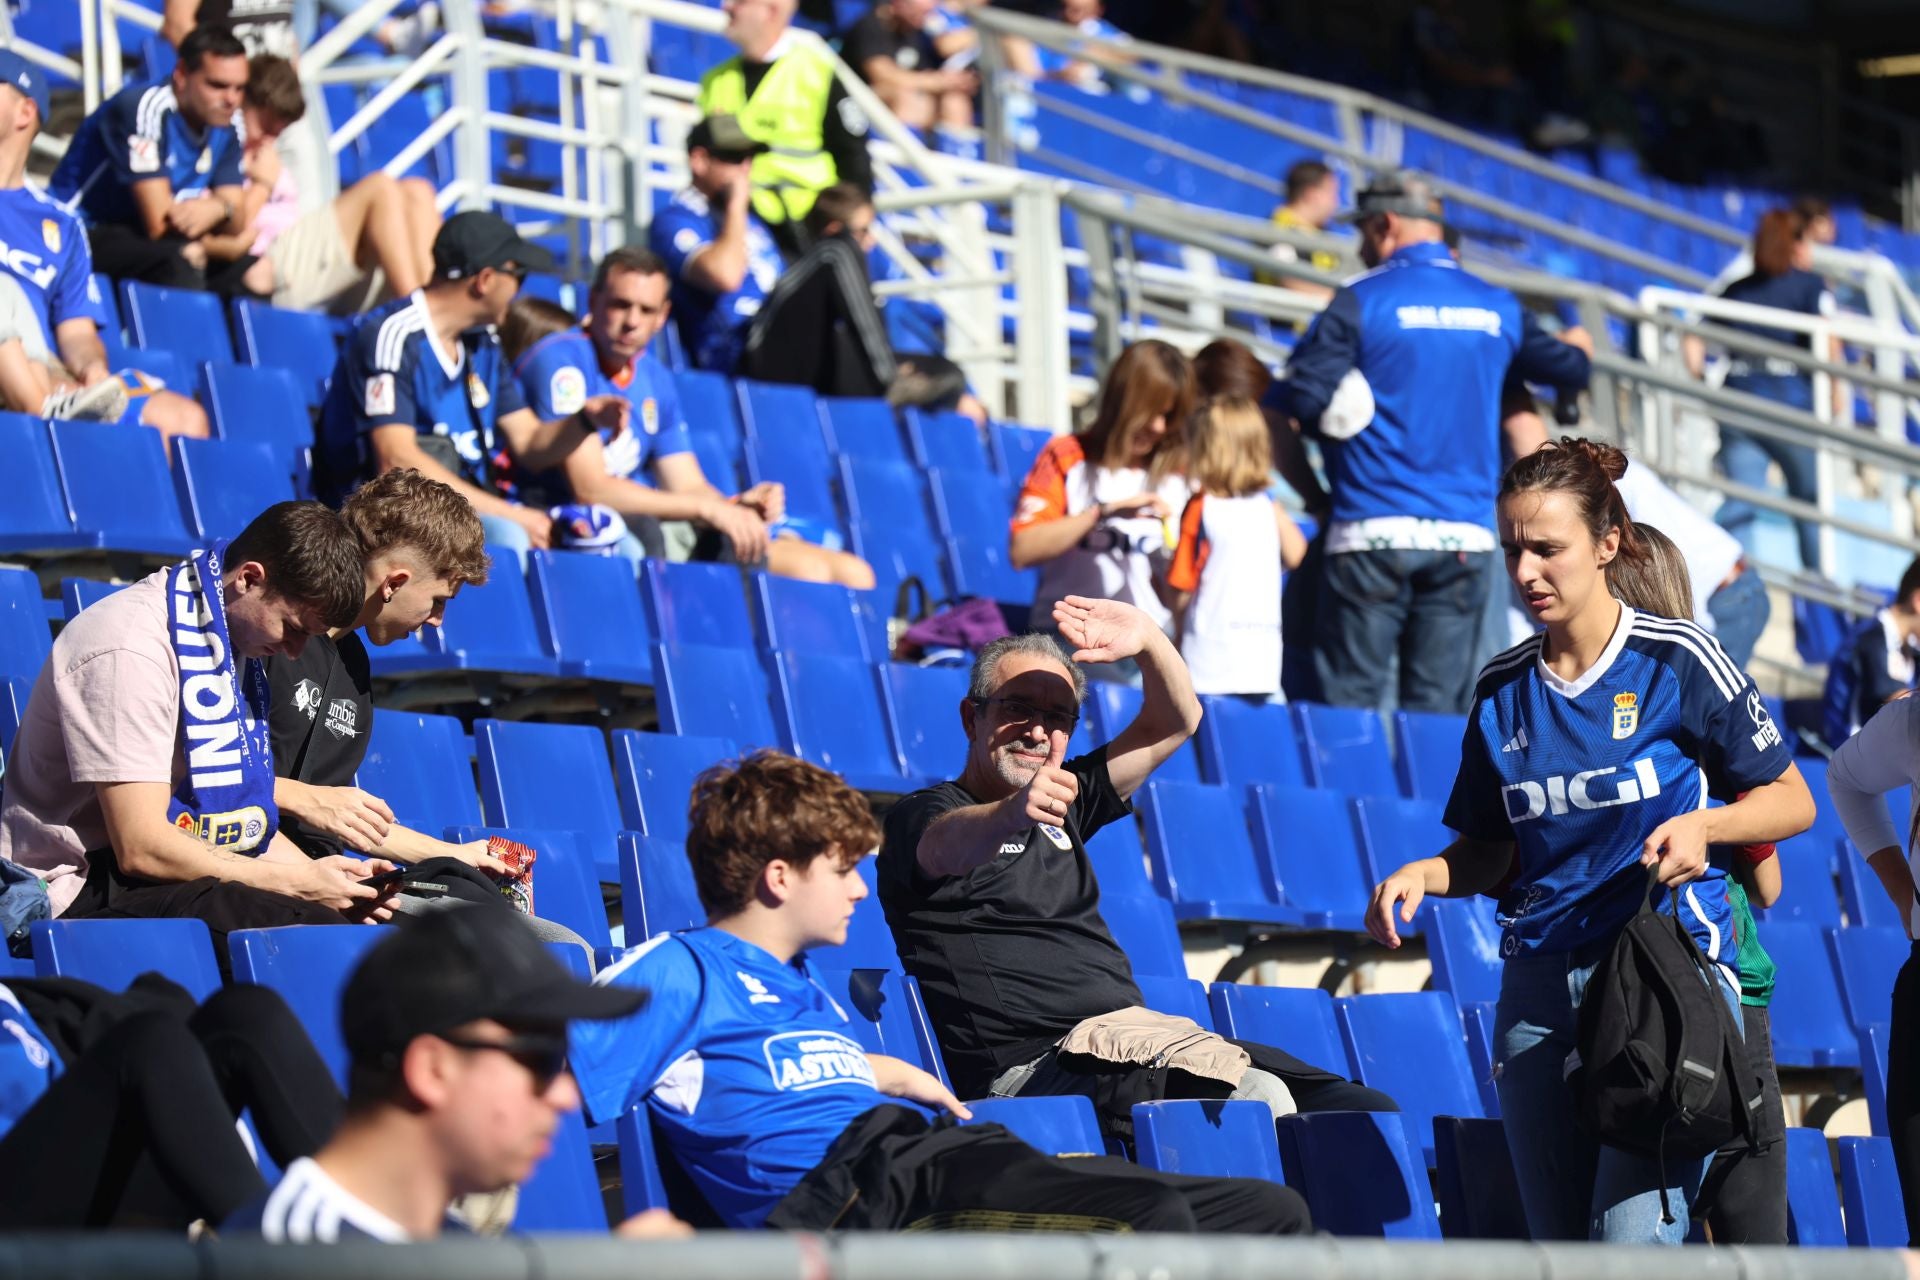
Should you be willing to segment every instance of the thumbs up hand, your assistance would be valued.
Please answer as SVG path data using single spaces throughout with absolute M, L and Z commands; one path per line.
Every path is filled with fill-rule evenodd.
M 1069 736 L 1066 732 L 1052 731 L 1049 735 L 1049 750 L 1047 758 L 1024 788 L 1012 798 L 1014 806 L 1024 818 L 1024 824 L 1063 824 L 1078 792 L 1078 777 L 1062 768 Z

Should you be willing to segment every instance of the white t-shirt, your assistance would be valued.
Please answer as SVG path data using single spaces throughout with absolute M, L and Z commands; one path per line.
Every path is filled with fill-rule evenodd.
M 1713 629 L 1708 602 L 1745 554 L 1736 538 L 1665 484 L 1650 467 L 1631 462 L 1616 486 L 1632 520 L 1654 526 L 1678 546 L 1687 565 L 1694 601 L 1694 620 L 1709 631 Z
M 1192 593 L 1181 640 L 1181 651 L 1197 692 L 1205 694 L 1275 694 L 1281 687 L 1281 552 L 1278 522 L 1272 497 L 1261 493 L 1240 497 L 1196 495 L 1188 501 L 1180 522 L 1178 547 L 1168 579 L 1176 589 Z
M 1920 782 L 1920 697 L 1906 697 L 1885 704 L 1852 736 L 1835 751 L 1826 777 L 1832 803 L 1858 853 L 1863 857 L 1890 847 L 1905 849 L 1916 881 L 1920 883 L 1920 862 L 1909 847 L 1908 830 L 1898 830 L 1884 800 L 1884 793 Z M 1909 934 L 1920 934 L 1920 903 L 1904 903 Z M 1920 786 L 1914 787 L 1913 795 L 1920 798 Z

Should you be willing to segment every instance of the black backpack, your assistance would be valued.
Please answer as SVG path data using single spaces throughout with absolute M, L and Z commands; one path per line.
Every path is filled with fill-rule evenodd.
M 1578 1059 L 1568 1078 L 1581 1124 L 1600 1142 L 1633 1153 L 1655 1157 L 1661 1164 L 1663 1221 L 1674 1222 L 1666 1194 L 1666 1158 L 1697 1159 L 1743 1137 L 1751 1149 L 1758 1141 L 1762 1102 L 1761 1080 L 1748 1061 L 1741 1027 L 1722 995 L 1716 974 L 1678 916 L 1676 893 L 1669 895 L 1670 913 L 1662 914 L 1651 907 L 1658 867 L 1649 872 L 1647 897 L 1592 976 L 1579 1011 L 1577 1037 Z

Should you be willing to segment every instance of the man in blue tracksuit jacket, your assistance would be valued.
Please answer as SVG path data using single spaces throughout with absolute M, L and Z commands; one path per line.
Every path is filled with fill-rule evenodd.
M 1337 706 L 1381 707 L 1396 654 L 1399 661 L 1399 707 L 1457 713 L 1466 711 L 1476 673 L 1471 660 L 1497 551 L 1495 500 L 1502 467 L 1501 390 L 1510 369 L 1529 381 L 1578 390 L 1588 383 L 1589 361 L 1584 352 L 1542 331 L 1511 293 L 1462 271 L 1442 241 L 1439 205 L 1425 179 L 1403 174 L 1381 177 L 1360 194 L 1352 214 L 1370 270 L 1341 286 L 1301 341 L 1289 362 L 1283 405 L 1305 431 L 1320 438 L 1331 498 L 1313 661 L 1323 700 Z M 1513 442 L 1517 454 L 1537 446 L 1537 439 Z

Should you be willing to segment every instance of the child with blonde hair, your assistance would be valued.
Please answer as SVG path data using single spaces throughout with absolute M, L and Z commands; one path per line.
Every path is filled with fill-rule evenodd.
M 1272 455 L 1266 421 L 1257 403 L 1242 397 L 1218 397 L 1204 403 L 1188 428 L 1186 475 L 1192 493 L 1181 516 L 1178 543 L 1167 577 L 1176 621 L 1176 639 L 1199 693 L 1272 696 L 1280 691 L 1280 589 L 1282 568 L 1295 568 L 1305 556 L 1307 543 L 1299 528 L 1270 494 Z

